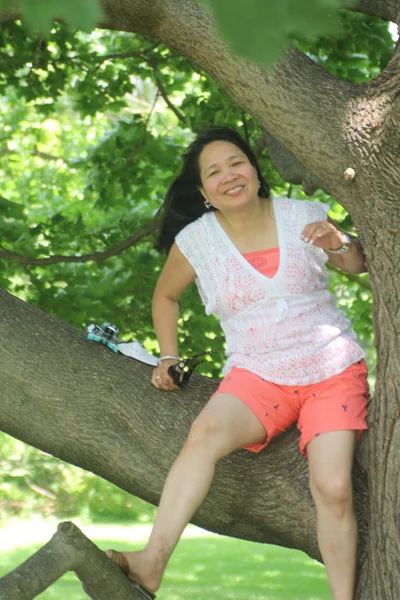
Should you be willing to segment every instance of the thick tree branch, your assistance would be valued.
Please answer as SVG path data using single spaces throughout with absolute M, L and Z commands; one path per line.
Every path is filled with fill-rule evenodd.
M 130 584 L 128 580 L 117 566 L 71 522 L 66 522 L 58 525 L 57 531 L 48 543 L 21 565 L 0 580 L 0 598 L 10 600 L 32 600 L 68 571 L 74 571 L 82 583 L 85 591 L 92 600 L 144 600 L 144 596 Z
M 166 475 L 183 444 L 191 424 L 217 386 L 216 381 L 195 374 L 189 388 L 175 392 L 160 392 L 151 385 L 151 367 L 110 351 L 100 344 L 88 343 L 84 333 L 30 306 L 0 290 L 0 337 L 9 343 L 0 345 L 0 378 L 1 428 L 5 432 L 68 462 L 98 474 L 123 489 L 157 505 Z M 301 549 L 311 556 L 319 558 L 315 530 L 315 514 L 308 488 L 307 463 L 298 451 L 298 432 L 292 428 L 272 442 L 268 451 L 257 455 L 241 450 L 221 460 L 217 465 L 216 476 L 208 497 L 195 516 L 192 522 L 208 530 L 240 538 Z M 355 492 L 361 539 L 365 538 L 367 525 L 363 511 L 367 498 L 367 483 L 363 471 L 355 469 Z M 155 452 L 154 448 L 162 448 L 162 452 Z
M 350 10 L 360 12 L 371 16 L 375 16 L 398 24 L 400 5 L 399 0 L 358 0 L 355 5 L 349 7 Z
M 144 238 L 154 233 L 157 229 L 158 223 L 156 219 L 133 234 L 117 245 L 102 252 L 96 252 L 75 256 L 55 255 L 44 258 L 39 258 L 29 257 L 5 250 L 0 250 L 0 258 L 17 262 L 26 265 L 50 265 L 60 263 L 80 263 L 92 261 L 102 261 L 122 253 L 126 250 L 134 245 Z

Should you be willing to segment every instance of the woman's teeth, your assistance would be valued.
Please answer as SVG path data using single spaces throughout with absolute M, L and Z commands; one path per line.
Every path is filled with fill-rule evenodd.
M 242 185 L 234 188 L 225 192 L 225 194 L 230 195 L 230 194 L 234 194 L 243 189 L 243 187 Z

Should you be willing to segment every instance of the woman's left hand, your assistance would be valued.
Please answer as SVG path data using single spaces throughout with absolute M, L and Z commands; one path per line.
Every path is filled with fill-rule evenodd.
M 315 246 L 321 248 L 336 250 L 340 248 L 346 241 L 341 232 L 331 223 L 327 221 L 318 221 L 313 223 L 307 224 L 302 233 L 301 238 L 302 240 Z

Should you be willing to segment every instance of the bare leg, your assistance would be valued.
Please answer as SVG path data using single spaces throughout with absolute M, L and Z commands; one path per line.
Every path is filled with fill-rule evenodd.
M 144 551 L 124 553 L 129 563 L 131 573 L 142 583 L 151 590 L 156 591 L 160 585 L 162 577 L 170 557 L 186 526 L 205 498 L 211 485 L 217 461 L 242 446 L 262 441 L 266 436 L 265 429 L 259 420 L 241 400 L 229 394 L 218 394 L 212 398 L 193 423 L 184 447 L 169 472 L 162 494 L 157 515 L 149 541 Z
M 320 435 L 313 439 L 307 446 L 309 461 L 310 488 L 317 510 L 317 529 L 319 546 L 325 565 L 332 593 L 333 600 L 353 600 L 354 596 L 357 542 L 357 524 L 353 506 L 351 475 L 356 437 L 356 431 L 336 431 Z

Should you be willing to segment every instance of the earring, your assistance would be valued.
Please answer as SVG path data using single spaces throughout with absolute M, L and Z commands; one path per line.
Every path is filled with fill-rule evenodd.
M 204 200 L 204 204 L 206 208 L 206 209 L 210 209 L 212 205 L 208 200 Z

